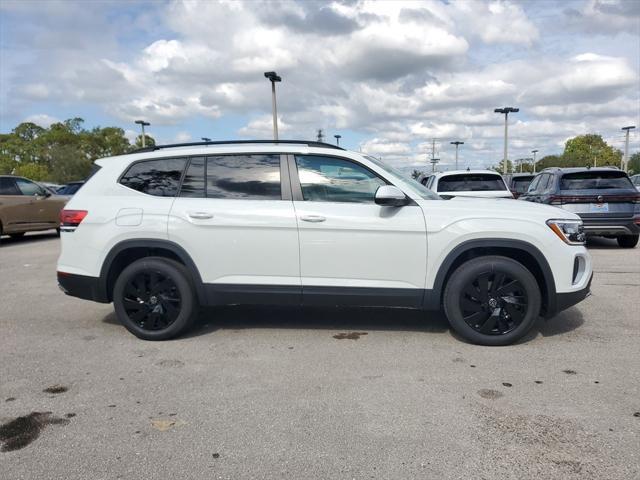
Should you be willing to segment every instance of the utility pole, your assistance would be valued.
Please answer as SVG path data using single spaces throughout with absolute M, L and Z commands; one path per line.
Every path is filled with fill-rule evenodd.
M 629 133 L 631 129 L 635 129 L 637 127 L 633 126 L 628 126 L 621 129 L 625 131 L 625 149 L 621 167 L 623 171 L 628 171 L 628 166 L 629 158 L 628 154 L 629 146 Z
M 318 129 L 317 134 L 317 141 L 321 143 L 323 142 L 324 136 L 323 131 L 322 129 Z
M 435 172 L 435 168 L 440 159 L 439 158 L 435 158 L 436 150 L 435 144 L 436 140 L 434 137 L 432 140 L 432 153 L 430 162 L 432 165 L 432 172 Z
M 536 171 L 536 155 L 539 150 L 535 149 L 531 151 L 533 154 L 533 172 L 535 175 Z
M 458 146 L 464 144 L 464 142 L 458 141 L 454 141 L 449 143 L 455 145 L 455 168 L 457 171 L 458 167 Z
M 277 110 L 276 97 L 275 82 L 281 82 L 282 78 L 276 74 L 273 70 L 272 72 L 265 72 L 264 75 L 271 82 L 272 90 L 272 104 L 273 126 L 273 134 L 274 140 L 278 140 Z
M 504 143 L 503 171 L 503 174 L 507 174 L 508 156 L 508 113 L 515 113 L 519 112 L 519 108 L 509 107 L 495 108 L 494 111 L 496 113 L 500 113 L 505 115 Z
M 141 140 L 142 148 L 145 148 L 146 146 L 145 130 L 145 126 L 150 126 L 150 123 L 142 120 L 137 120 L 133 123 L 141 125 L 142 135 Z
M 340 145 L 339 141 L 340 143 L 340 138 L 342 138 L 342 136 L 338 134 L 336 134 L 337 135 L 334 135 L 335 140 L 336 138 L 336 145 L 338 146 Z

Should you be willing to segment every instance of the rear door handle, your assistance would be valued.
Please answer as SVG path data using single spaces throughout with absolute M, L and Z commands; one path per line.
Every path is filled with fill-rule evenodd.
M 301 220 L 307 222 L 318 223 L 323 222 L 327 219 L 325 217 L 318 215 L 305 215 L 300 217 Z
M 209 219 L 213 218 L 213 214 L 208 212 L 192 211 L 188 212 L 187 213 L 187 214 L 190 218 L 195 219 Z

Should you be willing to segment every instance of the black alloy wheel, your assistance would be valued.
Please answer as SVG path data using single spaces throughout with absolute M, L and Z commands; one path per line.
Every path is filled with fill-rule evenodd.
M 119 320 L 128 330 L 139 338 L 147 340 L 164 340 L 176 337 L 190 327 L 197 316 L 198 303 L 190 273 L 185 266 L 173 260 L 160 257 L 146 257 L 133 262 L 122 271 L 116 280 L 113 290 L 113 299 L 115 311 Z
M 444 311 L 453 329 L 465 339 L 473 343 L 484 345 L 509 345 L 526 335 L 538 319 L 542 303 L 540 288 L 533 274 L 522 264 L 511 258 L 499 256 L 485 256 L 471 259 L 459 265 L 450 276 L 445 287 L 443 298 Z
M 473 329 L 483 334 L 492 335 L 503 335 L 512 331 L 521 324 L 526 315 L 528 307 L 528 300 L 526 291 L 520 281 L 502 272 L 484 272 L 469 281 L 464 289 L 459 293 L 459 301 L 464 321 Z
M 181 308 L 181 296 L 175 282 L 161 272 L 156 270 L 139 271 L 139 273 L 129 279 L 125 287 L 123 301 L 124 308 L 131 321 L 138 325 L 141 329 L 155 331 L 165 329 L 175 322 Z

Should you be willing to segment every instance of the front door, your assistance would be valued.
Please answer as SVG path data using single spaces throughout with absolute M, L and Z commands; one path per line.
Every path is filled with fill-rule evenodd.
M 168 226 L 169 239 L 184 247 L 192 258 L 198 268 L 207 292 L 209 303 L 216 304 L 243 303 L 288 303 L 299 304 L 301 297 L 299 262 L 298 235 L 286 163 L 282 163 L 280 154 L 233 154 L 191 158 L 179 195 L 173 203 Z
M 289 159 L 295 208 L 300 238 L 300 265 L 304 304 L 328 304 L 420 307 L 424 293 L 427 249 L 425 219 L 421 208 L 415 204 L 399 207 L 378 206 L 374 201 L 375 190 L 388 182 L 361 164 L 345 158 L 315 155 L 297 155 Z

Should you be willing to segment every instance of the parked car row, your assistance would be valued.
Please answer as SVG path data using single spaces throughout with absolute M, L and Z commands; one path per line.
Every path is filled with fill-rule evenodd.
M 421 175 L 418 181 L 445 199 L 453 196 L 503 198 L 514 198 L 526 201 L 556 206 L 580 216 L 584 223 L 584 228 L 587 235 L 615 238 L 621 247 L 632 248 L 637 245 L 640 234 L 640 175 L 635 175 L 630 179 L 625 172 L 615 168 L 605 167 L 601 168 L 548 168 L 536 174 L 526 173 L 503 175 L 490 170 L 476 170 L 452 171 Z

